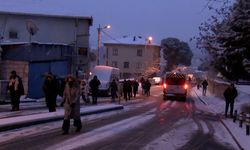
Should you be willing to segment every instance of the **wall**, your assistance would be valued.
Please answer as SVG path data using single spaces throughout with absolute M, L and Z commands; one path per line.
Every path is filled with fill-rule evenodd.
M 112 61 L 117 61 L 118 63 L 118 68 L 120 68 L 122 74 L 123 73 L 131 73 L 133 78 L 135 73 L 143 73 L 148 66 L 149 66 L 157 59 L 154 54 L 156 50 L 157 52 L 158 50 L 158 54 L 160 54 L 160 47 L 153 46 L 133 45 L 121 45 L 105 44 L 105 49 L 107 50 L 108 47 L 108 59 L 109 65 L 112 65 Z M 143 53 L 142 52 L 142 57 L 137 56 L 137 49 L 142 49 Z M 113 56 L 113 50 L 114 48 L 118 49 L 118 56 Z M 137 68 L 136 65 L 139 62 L 143 63 L 142 64 L 142 68 L 140 69 Z M 124 62 L 129 62 L 129 68 L 124 68 Z M 158 60 L 160 60 L 160 56 L 158 56 Z
M 223 93 L 227 87 L 228 87 L 230 83 L 217 80 L 214 80 L 208 79 L 208 85 L 209 83 L 208 88 L 208 90 L 213 94 L 216 96 L 220 97 L 220 98 L 224 99 L 224 97 Z
M 72 18 L 52 17 L 43 16 L 21 15 L 12 15 L 0 14 L 0 34 L 4 33 L 3 37 L 4 37 L 3 41 L 7 41 L 11 40 L 13 42 L 29 42 L 29 38 L 30 36 L 27 30 L 26 25 L 27 20 L 32 20 L 39 30 L 37 32 L 33 37 L 32 35 L 31 41 L 38 41 L 42 43 L 55 43 L 74 44 L 76 39 L 76 33 L 78 36 L 78 45 L 81 47 L 89 47 L 89 20 L 85 19 L 78 20 L 78 25 L 76 29 L 76 19 Z M 9 31 L 11 31 L 12 30 L 17 31 L 18 33 L 18 38 L 16 39 L 9 39 Z M 84 35 L 82 36 L 79 35 Z
M 2 62 L 3 66 L 2 64 L 2 69 L 0 71 L 1 76 L 2 74 L 3 80 L 8 80 L 10 75 L 10 72 L 13 70 L 15 70 L 17 73 L 22 79 L 24 87 L 25 93 L 26 94 L 27 94 L 28 86 L 28 78 L 29 66 L 28 62 L 24 61 L 17 61 L 7 60 L 3 60 Z

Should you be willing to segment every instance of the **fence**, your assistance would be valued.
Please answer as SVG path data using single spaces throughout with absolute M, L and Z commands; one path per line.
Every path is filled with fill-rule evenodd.
M 246 127 L 246 135 L 250 135 L 250 114 L 248 113 L 241 112 L 238 116 L 238 114 L 237 110 L 235 110 L 233 118 L 233 122 L 234 122 L 236 123 L 238 119 L 239 123 L 239 127 L 242 128 L 243 128 L 244 123 Z

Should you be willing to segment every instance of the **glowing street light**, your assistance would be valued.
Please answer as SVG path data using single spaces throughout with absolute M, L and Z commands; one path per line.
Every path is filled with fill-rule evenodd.
M 100 23 L 98 29 L 97 27 L 98 35 L 98 42 L 97 55 L 97 65 L 99 65 L 99 54 L 100 56 L 99 52 L 100 54 L 101 39 L 100 40 L 101 36 L 101 31 L 104 29 L 110 29 L 111 27 L 111 25 L 107 25 L 103 27 L 100 26 Z
M 149 44 L 151 44 L 153 39 L 153 38 L 154 37 L 150 36 L 146 39 Z

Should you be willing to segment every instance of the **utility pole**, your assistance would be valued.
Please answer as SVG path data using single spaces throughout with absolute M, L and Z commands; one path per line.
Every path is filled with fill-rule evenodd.
M 108 29 L 112 27 L 109 25 L 107 25 L 103 27 L 100 26 L 100 23 L 97 29 L 98 35 L 98 40 L 97 55 L 97 65 L 101 64 L 100 63 L 100 59 L 99 61 L 100 54 L 101 40 L 101 31 L 104 29 Z
M 100 63 L 99 61 L 100 49 L 100 44 L 101 46 L 100 39 L 101 34 L 100 36 L 101 33 L 101 30 L 100 23 L 98 29 L 97 27 L 98 35 L 98 41 L 97 54 L 97 65 L 101 64 Z

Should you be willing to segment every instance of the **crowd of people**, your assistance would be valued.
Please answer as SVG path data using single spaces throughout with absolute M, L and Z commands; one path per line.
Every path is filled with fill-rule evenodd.
M 60 106 L 64 107 L 64 118 L 62 128 L 64 134 L 68 134 L 70 126 L 70 119 L 72 118 L 74 121 L 73 125 L 76 127 L 76 132 L 80 132 L 82 125 L 80 118 L 80 102 L 81 98 L 87 104 L 91 103 L 89 96 L 89 92 L 92 97 L 92 104 L 96 105 L 98 101 L 99 91 L 99 87 L 101 83 L 97 76 L 94 76 L 89 82 L 85 79 L 80 80 L 73 76 L 69 75 L 63 79 L 59 79 L 54 75 L 50 72 L 44 75 L 44 82 L 42 87 L 44 94 L 45 98 L 46 106 L 49 112 L 55 112 L 57 105 L 57 97 L 58 95 L 62 97 L 62 102 Z M 130 100 L 134 98 L 135 99 L 138 93 L 139 83 L 137 80 L 126 80 L 120 81 L 114 78 L 110 84 L 111 102 L 115 102 L 117 101 L 120 103 L 123 98 L 126 101 Z M 20 98 L 24 93 L 24 89 L 21 77 L 17 75 L 16 71 L 12 70 L 9 80 L 9 84 L 7 88 L 11 99 L 11 104 L 12 108 L 11 111 L 19 111 Z M 150 96 L 150 90 L 151 84 L 148 79 L 141 78 L 140 83 L 141 81 L 142 93 L 143 95 Z

